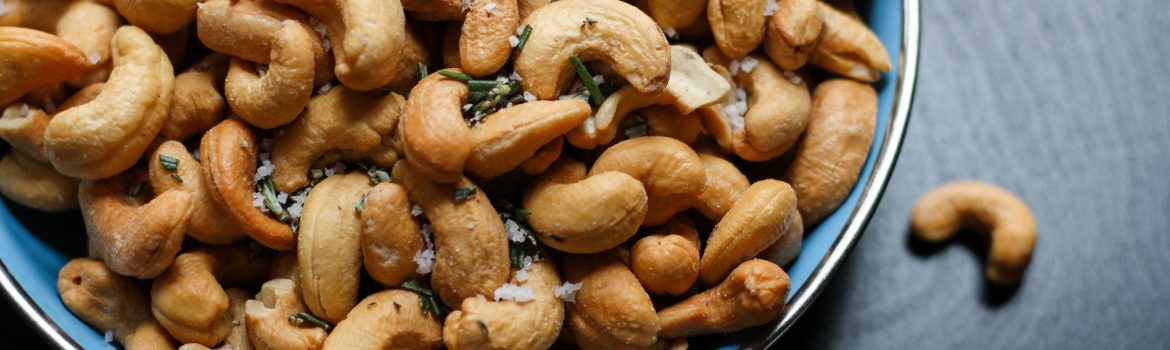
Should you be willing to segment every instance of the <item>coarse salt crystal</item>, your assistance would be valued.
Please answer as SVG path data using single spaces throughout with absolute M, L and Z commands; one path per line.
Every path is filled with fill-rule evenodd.
M 315 31 L 322 37 L 327 37 L 327 26 L 316 17 L 310 17 L 310 23 L 314 28 Z
M 674 28 L 665 28 L 664 27 L 663 32 L 667 38 L 673 38 L 677 37 L 678 33 L 677 32 Z
M 300 219 L 303 209 L 303 201 L 298 201 L 291 205 L 287 210 L 292 218 L 296 219 Z
M 419 205 L 413 205 L 411 211 L 411 216 L 415 218 L 421 217 L 424 213 L 422 209 Z
M 525 241 L 527 237 L 517 222 L 511 219 L 507 219 L 504 224 L 507 233 L 510 241 L 519 243 Z
M 523 269 L 516 271 L 515 276 L 516 281 L 520 282 L 524 282 L 528 280 L 528 274 L 527 270 Z
M 520 40 L 519 39 L 517 36 L 513 35 L 514 36 L 509 36 L 508 40 L 511 47 L 515 47 L 518 46 Z
M 323 49 L 326 51 L 331 51 L 331 42 L 329 38 L 328 37 L 324 37 L 322 43 Z
M 532 102 L 537 100 L 537 97 L 531 93 L 527 91 L 524 91 L 523 95 L 523 99 L 528 102 Z
M 494 300 L 499 301 L 504 300 L 508 300 L 520 302 L 526 302 L 534 299 L 534 293 L 528 286 L 518 286 L 510 283 L 506 283 L 495 290 L 493 293 Z
M 476 297 L 478 300 L 483 301 L 487 301 L 486 297 L 485 297 L 481 294 L 477 294 Z
M 605 79 L 604 76 L 600 75 L 596 75 L 592 77 L 592 78 L 595 84 L 600 84 L 604 83 Z
M 425 223 L 421 225 L 420 230 L 424 240 L 425 245 L 429 248 L 433 248 L 434 247 L 432 239 L 433 235 L 433 230 L 431 225 Z
M 331 90 L 333 87 L 332 83 L 327 82 L 321 86 L 317 89 L 317 93 L 320 94 L 324 94 Z
M 264 198 L 262 194 L 258 192 L 253 192 L 253 201 L 252 203 L 253 207 L 260 208 L 262 212 L 267 212 L 267 208 L 264 204 Z
M 277 201 L 281 204 L 286 204 L 289 197 L 289 194 L 284 192 L 279 192 L 276 197 Z
M 799 74 L 793 72 L 787 71 L 786 70 L 783 74 L 785 78 L 786 78 L 793 84 L 797 85 L 801 84 L 803 80 Z
M 581 289 L 583 283 L 572 283 L 567 281 L 554 289 L 554 295 L 559 298 L 567 302 L 575 302 L 575 295 L 577 291 Z
M 475 223 L 473 222 L 469 222 L 466 226 L 467 229 L 469 230 L 473 230 L 475 227 Z
M 513 71 L 510 76 L 510 79 L 514 81 L 521 81 L 522 79 L 520 75 L 517 72 Z
M 256 68 L 258 74 L 260 78 L 261 78 L 265 77 L 267 73 L 268 67 L 267 65 L 257 65 Z
M 742 59 L 741 68 L 745 73 L 750 73 L 759 63 L 757 60 L 751 57 L 746 57 Z
M 197 3 L 196 4 L 196 5 L 198 9 L 202 9 L 205 5 L 203 2 L 199 2 Z
M 496 6 L 496 3 L 492 2 L 485 6 L 485 11 L 489 12 L 494 15 L 498 15 L 497 14 L 494 10 Z
M 472 0 L 462 0 L 461 3 L 461 7 L 462 11 L 466 11 L 470 8 L 472 4 Z
M 495 80 L 498 81 L 496 82 L 506 83 L 510 80 L 507 79 L 509 78 L 502 75 L 498 75 Z
M 779 6 L 777 2 L 777 0 L 767 0 L 764 12 L 765 16 L 772 16 L 778 8 Z
M 737 75 L 740 69 L 741 61 L 738 59 L 736 59 L 731 61 L 730 60 L 728 68 L 730 75 L 734 76 Z
M 92 53 L 88 55 L 88 61 L 92 64 L 96 64 L 101 61 L 101 56 L 96 53 Z
M 413 260 L 417 265 L 416 272 L 423 275 L 431 273 L 433 269 L 435 254 L 433 249 L 428 248 L 424 250 L 417 252 L 413 258 Z
M 29 105 L 25 104 L 22 104 L 20 110 L 20 116 L 23 117 L 28 117 L 30 110 Z
M 111 331 L 106 331 L 104 334 L 104 340 L 106 343 L 110 343 L 114 341 L 114 333 Z
M 473 106 L 472 104 L 466 104 L 462 106 L 462 110 L 465 111 L 469 111 Z

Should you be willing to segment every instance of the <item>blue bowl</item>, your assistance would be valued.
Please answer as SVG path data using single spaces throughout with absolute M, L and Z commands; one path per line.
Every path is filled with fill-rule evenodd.
M 899 63 L 876 86 L 880 98 L 874 142 L 858 182 L 840 208 L 814 230 L 806 234 L 799 257 L 787 270 L 793 284 L 784 316 L 772 323 L 734 334 L 702 339 L 701 344 L 724 349 L 743 349 L 766 348 L 775 342 L 808 308 L 841 262 L 848 254 L 864 230 L 885 188 L 898 154 L 909 115 L 917 73 L 919 34 L 919 13 L 918 0 L 874 0 L 859 9 L 891 54 L 891 62 Z M 15 218 L 10 210 L 0 200 L 0 285 L 24 318 L 34 326 L 48 342 L 60 348 L 75 349 L 91 349 L 107 347 L 104 336 L 70 313 L 58 297 L 56 282 L 58 270 L 78 252 L 64 253 L 61 242 L 48 242 L 49 235 L 34 235 Z M 55 232 L 75 240 L 73 246 L 84 247 L 83 232 Z

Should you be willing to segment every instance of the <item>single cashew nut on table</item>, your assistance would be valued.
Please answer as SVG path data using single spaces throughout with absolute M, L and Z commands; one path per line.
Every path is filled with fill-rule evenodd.
M 91 65 L 85 54 L 72 44 L 54 35 L 31 29 L 15 27 L 0 27 L 0 105 L 6 106 L 30 91 L 54 85 L 80 74 Z
M 964 227 L 986 228 L 989 232 L 990 248 L 987 260 L 986 278 L 993 284 L 1005 286 L 1013 285 L 1019 282 L 1030 262 L 1037 237 L 1036 222 L 1030 209 L 1020 198 L 997 186 L 973 181 L 958 181 L 939 187 L 922 196 L 915 205 L 911 213 L 911 222 L 915 237 L 930 242 L 941 242 L 947 240 Z
M 439 182 L 450 183 L 460 179 L 464 166 L 474 144 L 470 130 L 463 116 L 462 106 L 467 102 L 469 93 L 468 85 L 460 81 L 447 78 L 436 72 L 426 77 L 414 87 L 403 109 L 399 127 L 402 133 L 402 142 L 406 161 L 416 169 Z M 447 69 L 453 72 L 461 72 L 455 69 Z
M 358 207 L 359 200 L 372 188 L 367 174 L 357 172 L 330 176 L 313 188 L 305 202 L 298 235 L 297 249 L 302 289 L 305 303 L 314 315 L 333 323 L 341 321 L 358 300 L 358 287 L 362 267 L 361 249 L 362 223 Z
M 70 210 L 78 207 L 78 180 L 60 174 L 49 164 L 40 161 L 18 150 L 14 150 L 0 159 L 0 194 L 22 205 L 39 210 L 54 212 Z
M 618 246 L 634 234 L 643 222 L 647 209 L 647 195 L 642 183 L 632 176 L 616 171 L 597 174 L 586 178 L 585 168 L 583 164 L 563 157 L 527 190 L 523 198 L 522 207 L 531 213 L 527 220 L 534 230 L 537 238 L 546 245 L 558 250 L 574 253 L 595 253 Z
M 371 295 L 362 300 L 337 326 L 326 340 L 323 349 L 332 350 L 422 349 L 438 349 L 442 344 L 440 323 L 434 315 L 424 312 L 420 304 L 419 296 L 412 292 L 394 289 L 382 291 Z
M 481 123 L 471 129 L 471 135 L 474 145 L 465 165 L 468 172 L 482 178 L 498 176 L 514 169 L 530 158 L 548 143 L 576 127 L 591 114 L 592 110 L 585 101 L 577 99 L 558 101 L 535 101 L 506 108 L 485 117 Z
M 781 181 L 767 179 L 755 183 L 743 192 L 739 200 L 718 223 L 709 237 L 701 258 L 700 278 L 704 284 L 713 285 L 717 283 L 741 263 L 750 260 L 778 240 L 796 220 L 797 210 L 797 195 L 789 185 Z
M 60 270 L 57 281 L 57 288 L 63 303 L 69 311 L 100 331 L 113 333 L 115 340 L 129 350 L 166 349 L 174 349 L 172 341 L 164 329 L 154 319 L 149 310 L 149 301 L 138 280 L 115 273 L 99 260 L 79 258 L 70 261 Z
M 173 189 L 189 192 L 192 196 L 192 211 L 185 232 L 198 241 L 211 244 L 225 244 L 235 242 L 247 237 L 233 217 L 213 199 L 212 188 L 206 181 L 200 161 L 193 158 L 184 145 L 176 141 L 166 141 L 160 145 L 148 159 L 150 185 L 157 194 Z M 174 170 L 168 170 L 169 163 L 163 163 L 163 159 L 174 159 L 177 163 Z
M 105 180 L 82 180 L 79 189 L 79 201 L 86 228 L 90 250 L 105 261 L 111 270 L 123 275 L 144 279 L 154 278 L 160 274 L 171 264 L 179 250 L 184 237 L 184 232 L 193 207 L 192 195 L 186 191 L 172 190 L 161 193 L 149 201 L 139 193 L 132 193 L 134 188 L 143 185 L 146 180 L 145 172 L 133 171 Z
M 511 283 L 533 291 L 533 299 L 525 301 L 511 301 L 505 300 L 493 301 L 468 298 L 464 300 L 459 310 L 453 311 L 446 319 L 443 331 L 443 340 L 449 349 L 455 350 L 468 349 L 513 349 L 536 350 L 547 349 L 555 342 L 561 331 L 564 315 L 564 302 L 555 295 L 555 289 L 562 284 L 557 272 L 556 267 L 550 260 L 532 262 L 527 268 L 527 279 L 520 281 L 514 276 Z
M 739 58 L 745 56 L 759 46 L 764 40 L 766 19 L 765 14 L 766 0 L 708 0 L 707 18 L 710 23 L 715 42 L 723 54 L 731 58 Z
M 182 343 L 196 343 L 206 346 L 215 346 L 226 338 L 232 326 L 229 297 L 223 286 L 243 286 L 264 281 L 272 261 L 272 256 L 263 254 L 253 257 L 246 245 L 238 245 L 197 248 L 179 255 L 163 274 L 154 281 L 150 292 L 152 314 L 169 333 Z
M 768 19 L 764 43 L 767 56 L 778 66 L 787 71 L 794 71 L 803 67 L 811 53 L 817 45 L 823 26 L 818 1 L 814 0 L 786 0 L 777 2 L 778 7 L 773 15 Z
M 371 189 L 366 199 L 366 204 L 361 213 L 361 219 L 364 224 L 361 240 L 363 264 L 367 273 L 381 285 L 389 287 L 399 286 L 406 281 L 419 278 L 418 265 L 412 257 L 427 248 L 419 225 L 412 216 L 412 207 L 405 190 L 401 185 L 390 183 L 380 183 Z
M 405 43 L 405 31 L 406 22 L 403 7 L 399 0 L 278 0 L 276 1 L 297 7 L 321 20 L 326 26 L 335 60 L 334 71 L 341 83 L 352 90 L 367 91 L 379 88 L 390 82 L 394 75 L 394 69 L 400 56 L 396 53 Z
M 211 191 L 213 200 L 223 208 L 240 226 L 244 233 L 260 244 L 276 250 L 289 250 L 296 242 L 291 226 L 269 216 L 253 205 L 253 197 L 258 154 L 260 146 L 256 137 L 246 124 L 236 119 L 227 119 L 204 134 L 199 148 L 202 156 L 201 164 L 207 185 Z
M 513 36 L 520 21 L 517 4 L 517 0 L 478 0 L 472 2 L 466 13 L 462 26 L 459 42 L 460 68 L 470 75 L 480 77 L 494 73 L 506 64 L 511 56 L 513 48 L 509 41 L 509 37 Z
M 305 307 L 302 302 L 296 284 L 290 279 L 281 278 L 271 280 L 263 284 L 255 299 L 249 300 L 245 303 L 244 319 L 251 344 L 258 349 L 280 349 L 299 350 L 320 349 L 324 344 L 327 334 L 326 330 L 316 327 L 300 327 L 291 323 L 289 317 L 305 311 Z
M 647 292 L 654 294 L 664 294 L 679 295 L 687 292 L 698 278 L 700 257 L 699 236 L 690 218 L 685 216 L 677 216 L 672 220 L 636 242 L 631 249 L 629 260 L 630 268 Z
M 583 349 L 640 349 L 649 347 L 657 342 L 661 326 L 650 297 L 643 289 L 636 277 L 616 255 L 612 250 L 604 253 L 589 255 L 572 255 L 567 257 L 562 267 L 565 271 L 566 281 L 582 284 L 567 311 L 566 323 L 577 345 Z
M 823 22 L 823 29 L 818 43 L 809 58 L 810 62 L 828 71 L 864 82 L 876 82 L 882 72 L 888 72 L 891 68 L 889 55 L 879 39 L 862 21 L 838 10 L 827 4 L 818 2 L 819 11 Z
M 277 33 L 273 35 L 270 63 L 265 74 L 259 74 L 253 64 L 238 58 L 233 58 L 226 79 L 224 90 L 229 105 L 240 118 L 255 126 L 265 129 L 270 129 L 290 122 L 299 115 L 309 101 L 313 88 L 314 65 L 313 60 L 313 34 L 297 22 L 292 20 L 285 20 Z
M 201 42 L 211 50 L 260 64 L 270 63 L 273 40 L 285 20 L 295 20 L 306 29 L 312 31 L 310 16 L 296 8 L 277 3 L 272 0 L 207 0 L 197 9 L 197 34 Z M 313 34 L 313 68 L 315 72 L 314 84 L 325 84 L 334 78 L 332 58 L 324 46 L 324 38 Z
M 790 281 L 788 275 L 774 263 L 758 259 L 754 259 L 739 264 L 723 282 L 713 288 L 659 311 L 658 315 L 662 325 L 661 338 L 681 338 L 695 335 L 717 333 L 724 334 L 763 324 L 778 318 L 783 312 L 790 287 Z

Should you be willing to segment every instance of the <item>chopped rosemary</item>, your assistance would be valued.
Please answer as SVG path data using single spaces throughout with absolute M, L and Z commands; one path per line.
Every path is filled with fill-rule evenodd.
M 505 228 L 514 227 L 522 233 L 524 237 L 523 241 L 517 242 L 509 238 L 509 258 L 512 265 L 518 269 L 523 269 L 526 260 L 533 261 L 543 259 L 539 251 L 539 247 L 537 241 L 533 235 L 532 230 L 526 223 L 517 220 L 509 219 L 505 219 Z
M 456 189 L 454 195 L 454 199 L 457 203 L 462 202 L 476 195 L 477 190 L 476 186 L 473 185 L 469 187 Z
M 159 160 L 163 168 L 168 171 L 172 172 L 176 171 L 180 161 L 176 158 L 165 155 L 159 155 Z
M 182 177 L 178 174 L 176 173 L 172 173 L 170 174 L 173 179 L 180 183 L 182 183 L 184 182 Z
M 437 72 L 441 75 L 448 78 L 458 80 L 465 82 L 468 82 L 472 80 L 471 76 L 463 73 L 455 72 L 443 69 Z
M 583 21 L 581 26 L 583 29 L 586 25 L 591 26 L 595 25 L 598 21 L 587 16 L 584 22 Z
M 318 167 L 314 167 L 310 169 L 310 177 L 311 181 L 315 183 L 317 181 L 321 180 L 325 178 L 325 174 L 324 169 Z
M 355 210 L 359 213 L 362 213 L 365 207 L 367 202 L 368 194 L 363 194 L 360 198 L 355 206 Z
M 521 221 L 526 221 L 526 220 L 531 214 L 531 212 L 527 210 L 523 209 L 520 209 L 516 210 L 515 215 L 516 220 Z
M 514 49 L 515 52 L 520 52 L 524 47 L 530 36 L 533 28 L 529 25 L 525 25 L 519 37 L 518 43 Z
M 422 80 L 423 79 L 428 75 L 429 75 L 428 68 L 426 65 L 420 62 L 417 62 L 416 65 L 418 73 L 418 80 Z
M 140 195 L 145 184 L 144 182 L 139 182 L 130 188 L 127 194 L 131 197 L 136 197 Z
M 279 221 L 287 223 L 291 221 L 291 215 L 281 206 L 276 198 L 276 192 L 274 186 L 272 176 L 266 176 L 259 185 L 260 187 L 260 191 L 264 198 L 264 203 L 267 208 Z
M 376 184 L 384 182 L 390 182 L 391 180 L 389 171 L 387 169 L 374 166 L 370 166 L 367 170 L 367 174 L 371 183 L 376 185 Z
M 425 286 L 420 282 L 416 280 L 411 280 L 402 284 L 402 288 L 415 293 L 419 295 L 420 306 L 423 312 L 432 314 L 437 318 L 443 313 L 445 312 L 446 307 L 438 301 L 435 293 Z
M 590 100 L 595 105 L 600 105 L 603 101 L 603 97 L 601 92 L 593 78 L 593 77 L 579 58 L 575 55 L 570 55 L 569 59 L 574 66 L 583 85 L 585 85 L 590 93 Z
M 294 315 L 289 316 L 289 322 L 297 326 L 301 326 L 302 324 L 307 323 L 310 325 L 321 328 L 327 331 L 333 327 L 326 322 L 309 313 L 305 312 L 300 312 Z

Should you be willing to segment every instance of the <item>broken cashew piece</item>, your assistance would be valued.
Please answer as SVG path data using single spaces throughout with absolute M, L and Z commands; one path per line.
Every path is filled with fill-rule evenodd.
M 22 205 L 42 211 L 57 212 L 70 210 L 78 207 L 78 180 L 60 174 L 49 164 L 40 161 L 18 150 L 14 150 L 0 159 L 0 194 Z
M 790 287 L 789 277 L 780 267 L 771 262 L 758 259 L 753 259 L 739 264 L 723 282 L 713 288 L 659 311 L 658 315 L 662 325 L 661 338 L 680 338 L 703 334 L 724 334 L 763 324 L 778 318 L 783 312 Z
M 412 292 L 394 289 L 377 292 L 365 298 L 345 316 L 325 341 L 323 350 L 367 350 L 390 349 L 438 349 L 442 344 L 440 322 L 432 315 L 423 311 L 418 295 Z
M 0 106 L 6 106 L 15 101 L 28 92 L 57 84 L 82 73 L 90 64 L 85 54 L 72 44 L 54 35 L 31 29 L 15 27 L 0 27 L 0 63 L 0 91 Z
M 237 58 L 233 58 L 227 74 L 224 90 L 229 105 L 240 118 L 255 126 L 264 129 L 269 129 L 289 123 L 301 113 L 313 92 L 313 34 L 293 20 L 285 20 L 277 33 L 272 36 L 273 40 L 270 61 L 266 73 L 259 73 L 253 64 Z
M 532 12 L 520 27 L 529 24 L 533 29 L 523 50 L 517 55 L 514 65 L 525 91 L 531 92 L 542 100 L 553 100 L 559 96 L 563 87 L 575 77 L 569 57 L 576 54 L 582 61 L 600 60 L 608 64 L 636 90 L 646 95 L 656 95 L 665 90 L 670 76 L 671 61 L 669 44 L 655 22 L 636 7 L 617 0 L 562 0 L 542 7 Z
M 57 170 L 66 175 L 86 179 L 98 179 L 113 176 L 133 166 L 156 136 L 166 121 L 174 90 L 174 74 L 171 64 L 162 50 L 145 32 L 135 27 L 128 26 L 119 28 L 113 39 L 113 72 L 95 100 L 59 113 L 51 120 L 45 133 L 45 147 L 49 158 Z
M 513 48 L 509 41 L 509 37 L 513 36 L 520 21 L 517 4 L 517 0 L 479 0 L 471 2 L 462 25 L 459 42 L 460 68 L 471 76 L 482 77 L 496 72 L 507 63 L 512 54 Z
M 734 267 L 753 258 L 780 238 L 796 220 L 797 210 L 797 196 L 789 185 L 781 181 L 766 179 L 755 183 L 744 192 L 736 203 L 718 223 L 708 239 L 701 261 L 700 278 L 704 284 L 713 285 L 717 283 L 729 274 Z
M 153 282 L 150 293 L 152 314 L 169 333 L 182 343 L 195 343 L 207 346 L 214 346 L 226 339 L 232 327 L 229 296 L 223 286 L 241 286 L 257 283 L 266 277 L 272 261 L 272 255 L 264 254 L 253 257 L 247 245 L 238 244 L 229 246 L 220 246 L 197 248 L 183 253 Z
M 180 249 L 188 219 L 192 211 L 192 195 L 184 191 L 174 190 L 163 192 L 148 201 L 142 196 L 130 196 L 131 189 L 146 181 L 145 172 L 132 171 L 104 180 L 82 180 L 79 189 L 79 201 L 87 232 L 90 250 L 105 261 L 111 270 L 123 275 L 144 279 L 154 278 L 163 272 L 171 263 Z
M 157 194 L 173 189 L 187 192 L 192 195 L 193 208 L 185 232 L 198 241 L 211 244 L 225 244 L 235 242 L 247 237 L 233 217 L 213 199 L 212 188 L 206 182 L 200 161 L 193 158 L 184 145 L 176 141 L 166 141 L 160 145 L 148 159 L 149 177 L 151 187 Z M 165 156 L 179 161 L 174 171 L 167 170 L 159 159 Z
M 304 349 L 320 349 L 325 341 L 327 334 L 325 330 L 317 327 L 300 327 L 293 324 L 289 321 L 289 316 L 305 311 L 296 284 L 290 279 L 281 278 L 271 280 L 263 284 L 255 299 L 249 300 L 245 303 L 244 319 L 251 344 L 258 349 L 287 349 L 291 350 Z
M 527 277 L 523 282 L 514 276 L 511 283 L 533 291 L 532 300 L 522 301 L 501 300 L 495 301 L 468 298 L 464 300 L 459 310 L 454 311 L 446 318 L 443 330 L 443 341 L 448 348 L 453 350 L 472 349 L 503 349 L 536 350 L 548 349 L 557 339 L 561 331 L 564 318 L 564 302 L 555 295 L 554 290 L 562 284 L 555 266 L 550 260 L 532 262 L 527 268 Z
M 818 2 L 818 7 L 823 23 L 823 29 L 818 43 L 809 58 L 810 62 L 828 71 L 864 82 L 875 82 L 881 78 L 881 73 L 891 71 L 889 54 L 875 33 L 861 21 L 826 4 Z
M 585 350 L 600 349 L 644 349 L 657 343 L 661 325 L 651 300 L 635 276 L 618 257 L 614 250 L 603 253 L 590 255 L 569 255 L 563 265 L 567 281 L 575 281 L 581 285 L 567 311 L 566 323 L 577 345 Z
M 78 258 L 67 263 L 58 274 L 57 288 L 63 303 L 70 312 L 100 331 L 113 333 L 114 339 L 128 350 L 175 349 L 172 340 L 149 312 L 149 301 L 138 281 L 114 272 L 99 260 L 84 258 Z
M 618 246 L 636 233 L 645 218 L 647 209 L 647 192 L 636 178 L 621 172 L 613 171 L 597 174 L 586 178 L 584 164 L 565 158 L 558 161 L 524 194 L 522 207 L 531 213 L 527 220 L 534 230 L 538 239 L 545 244 L 557 250 L 574 253 L 595 253 Z
M 401 57 L 397 53 L 405 42 L 406 21 L 402 4 L 397 0 L 276 0 L 280 2 L 297 7 L 321 20 L 326 26 L 335 60 L 334 71 L 341 83 L 352 90 L 367 91 L 379 88 L 390 82 L 394 75 L 397 61 Z
M 398 286 L 407 281 L 421 277 L 418 271 L 418 264 L 413 260 L 414 256 L 427 248 L 423 239 L 420 227 L 411 215 L 412 207 L 404 188 L 398 184 L 388 183 L 380 183 L 372 188 L 367 196 L 365 208 L 361 213 L 361 219 L 364 225 L 361 241 L 363 262 L 366 272 L 381 285 L 388 287 Z
M 1030 209 L 1020 198 L 997 186 L 973 181 L 960 181 L 941 186 L 922 196 L 915 205 L 911 213 L 911 222 L 915 238 L 935 243 L 944 241 L 955 235 L 961 228 L 968 227 L 986 228 L 989 232 L 990 248 L 987 260 L 986 279 L 995 285 L 1013 286 L 1019 282 L 1030 262 L 1037 237 L 1036 222 Z
M 723 54 L 733 59 L 745 56 L 754 50 L 763 42 L 765 34 L 765 14 L 766 0 L 709 0 L 707 10 L 707 18 L 710 24 L 715 42 Z
M 358 287 L 362 267 L 361 249 L 362 223 L 357 204 L 372 187 L 366 173 L 353 172 L 342 175 L 330 176 L 314 187 L 305 202 L 298 232 L 297 250 L 302 289 L 305 303 L 314 315 L 333 323 L 341 321 L 358 300 Z
M 403 110 L 399 128 L 402 134 L 402 143 L 406 161 L 415 169 L 438 182 L 449 183 L 457 181 L 461 178 L 464 166 L 474 144 L 471 133 L 463 116 L 462 107 L 468 100 L 469 89 L 466 83 L 445 77 L 437 72 L 426 77 L 413 88 Z M 456 69 L 447 69 L 453 72 L 461 72 Z
M 44 149 L 44 133 L 49 123 L 51 117 L 42 110 L 31 105 L 23 103 L 14 103 L 3 110 L 0 120 L 0 137 L 14 149 L 41 162 L 48 162 L 47 156 Z
M 804 66 L 817 44 L 823 28 L 820 9 L 817 0 L 788 0 L 777 2 L 778 7 L 775 12 L 768 20 L 764 42 L 766 55 L 780 68 L 787 71 L 794 71 Z
M 676 216 L 674 219 L 645 237 L 638 240 L 631 249 L 629 260 L 630 268 L 647 292 L 654 294 L 662 294 L 679 295 L 687 292 L 698 278 L 700 255 L 698 234 L 691 219 L 686 216 Z
M 287 250 L 293 247 L 295 240 L 291 227 L 287 224 L 270 217 L 259 209 L 253 206 L 253 195 L 255 187 L 255 172 L 260 145 L 256 137 L 246 124 L 236 119 L 227 119 L 204 134 L 199 148 L 202 156 L 201 164 L 207 184 L 211 190 L 213 200 L 223 208 L 236 220 L 243 232 L 260 244 L 276 250 Z
M 535 101 L 506 108 L 484 118 L 482 122 L 470 130 L 474 145 L 465 165 L 468 172 L 483 179 L 501 175 L 516 168 L 540 150 L 545 145 L 581 124 L 593 112 L 585 101 L 577 99 L 559 101 Z

